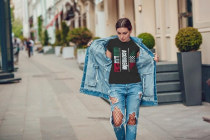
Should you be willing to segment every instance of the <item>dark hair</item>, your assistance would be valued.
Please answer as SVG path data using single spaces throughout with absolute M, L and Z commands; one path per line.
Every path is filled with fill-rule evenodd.
M 130 20 L 127 18 L 121 18 L 117 21 L 116 26 L 116 30 L 119 28 L 124 27 L 128 29 L 130 32 L 132 28 L 132 26 Z

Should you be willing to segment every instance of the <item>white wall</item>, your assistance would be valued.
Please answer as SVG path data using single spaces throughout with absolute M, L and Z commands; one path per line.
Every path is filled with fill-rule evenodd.
M 210 64 L 210 56 L 209 58 L 210 48 L 209 46 L 210 42 L 210 10 L 209 5 L 210 7 L 210 1 L 208 0 L 193 0 L 193 25 L 196 29 L 197 27 L 200 32 L 201 32 L 203 40 L 200 51 L 202 52 L 202 63 L 205 64 Z
M 106 29 L 105 31 L 106 27 L 106 21 L 104 17 L 105 17 L 104 4 L 103 0 L 102 2 L 98 3 L 100 2 L 98 2 L 95 8 L 95 18 L 96 22 L 95 20 L 96 27 L 95 36 L 102 38 L 106 37 Z
M 22 0 L 23 10 L 23 14 L 22 12 L 23 16 L 23 36 L 27 38 L 30 36 L 29 27 L 29 22 L 27 21 L 29 21 L 28 6 L 28 0 Z

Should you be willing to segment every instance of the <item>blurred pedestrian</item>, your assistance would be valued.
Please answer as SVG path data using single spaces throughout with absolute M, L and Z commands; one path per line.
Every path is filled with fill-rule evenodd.
M 14 60 L 14 64 L 17 64 L 19 59 L 18 60 L 19 54 L 19 49 L 20 51 L 19 45 L 20 45 L 18 41 L 17 42 L 17 38 L 14 38 L 13 45 L 13 50 Z
M 28 38 L 26 42 L 26 49 L 28 53 L 28 57 L 32 56 L 31 55 L 31 47 L 32 45 L 29 38 Z
M 34 43 L 35 42 L 31 39 L 30 38 L 31 45 L 30 49 L 31 55 L 33 55 Z

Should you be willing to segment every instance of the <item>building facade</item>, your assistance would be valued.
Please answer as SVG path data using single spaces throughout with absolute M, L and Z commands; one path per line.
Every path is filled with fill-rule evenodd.
M 210 4 L 210 0 L 23 0 L 28 2 L 28 17 L 33 19 L 33 28 L 30 28 L 30 32 L 36 32 L 36 42 L 38 42 L 37 25 L 37 17 L 41 15 L 44 21 L 43 29 L 47 29 L 51 39 L 50 42 L 54 44 L 55 38 L 55 29 L 61 29 L 61 21 L 65 21 L 70 29 L 80 27 L 87 27 L 92 32 L 94 36 L 103 37 L 108 37 L 112 35 L 116 35 L 115 24 L 118 19 L 124 17 L 129 18 L 133 26 L 132 36 L 138 36 L 140 33 L 147 32 L 153 35 L 156 42 L 155 49 L 161 61 L 177 61 L 177 54 L 178 50 L 175 44 L 175 39 L 176 35 L 181 28 L 189 27 L 189 26 L 197 28 L 202 33 L 203 41 L 200 51 L 202 52 L 202 64 L 210 64 L 210 59 L 208 56 L 208 52 L 210 52 L 210 47 L 208 47 L 210 34 L 210 12 L 209 8 Z

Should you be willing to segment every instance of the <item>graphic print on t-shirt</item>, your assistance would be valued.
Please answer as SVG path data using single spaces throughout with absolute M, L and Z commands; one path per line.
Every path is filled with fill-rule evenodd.
M 135 64 L 135 51 L 133 51 L 129 56 L 129 64 L 130 70 Z
M 120 68 L 120 54 L 119 56 L 120 52 L 120 49 L 118 47 L 114 47 L 114 72 L 120 72 L 121 71 Z
M 130 72 L 130 68 L 131 70 L 134 65 L 135 67 L 135 51 L 134 51 L 130 54 L 127 56 L 128 52 L 129 54 L 129 49 L 127 50 L 120 50 L 120 48 L 118 47 L 114 47 L 114 72 L 121 72 L 121 68 L 122 66 L 122 70 L 126 70 Z M 129 60 L 129 65 L 128 66 L 128 62 Z M 129 59 L 128 58 L 129 56 Z

